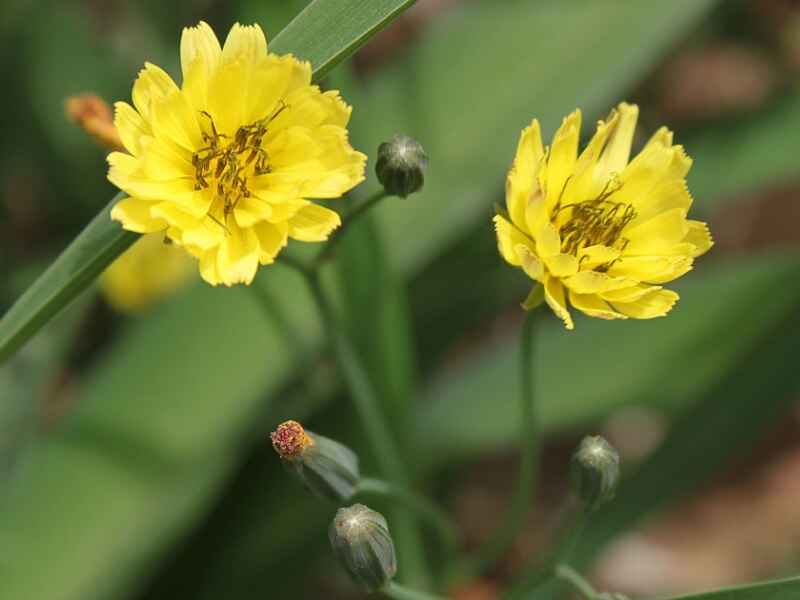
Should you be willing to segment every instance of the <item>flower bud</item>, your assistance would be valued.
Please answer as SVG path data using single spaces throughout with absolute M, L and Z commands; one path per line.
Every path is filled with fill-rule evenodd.
M 291 420 L 280 424 L 271 436 L 273 446 L 287 468 L 316 496 L 337 501 L 349 499 L 355 493 L 355 486 L 360 478 L 358 459 L 354 452 L 338 442 L 304 429 L 300 423 Z
M 379 180 L 388 194 L 402 197 L 404 198 L 420 190 L 424 183 L 424 171 L 427 166 L 428 158 L 422 146 L 415 140 L 405 135 L 398 134 L 393 137 L 391 141 L 380 144 L 376 166 L 376 173 Z
M 581 442 L 572 459 L 572 465 L 571 472 L 573 489 L 577 496 L 585 505 L 588 510 L 593 510 L 614 497 L 619 477 L 619 454 L 602 436 L 587 436 Z
M 357 583 L 367 590 L 372 591 L 380 589 L 394 577 L 397 568 L 394 545 L 385 518 L 380 514 L 361 504 L 355 505 L 338 510 L 329 528 L 329 537 L 334 553 L 345 569 Z

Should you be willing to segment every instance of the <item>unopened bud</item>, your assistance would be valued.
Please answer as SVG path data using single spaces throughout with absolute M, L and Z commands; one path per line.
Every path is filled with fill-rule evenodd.
M 397 569 L 394 545 L 385 518 L 380 514 L 361 504 L 355 505 L 338 510 L 329 528 L 329 537 L 334 553 L 345 569 L 357 583 L 367 590 L 374 591 L 384 587 L 394 576 Z
M 270 437 L 274 448 L 290 472 L 294 473 L 311 492 L 320 497 L 337 501 L 346 500 L 353 496 L 360 477 L 357 457 L 353 451 L 338 442 L 306 430 L 296 421 L 287 421 L 280 424 Z
M 112 150 L 122 150 L 123 146 L 118 132 L 114 124 L 113 115 L 110 107 L 104 100 L 95 94 L 88 93 L 70 97 L 65 101 L 65 111 L 68 118 L 79 126 L 88 134 L 93 137 L 98 144 Z
M 587 436 L 581 442 L 572 459 L 572 479 L 573 489 L 577 496 L 585 505 L 589 511 L 614 498 L 620 473 L 618 452 L 601 436 Z
M 398 134 L 393 137 L 391 141 L 380 144 L 376 166 L 376 173 L 379 180 L 388 194 L 402 197 L 404 198 L 420 190 L 424 183 L 424 171 L 427 166 L 428 158 L 422 146 L 415 140 L 406 135 Z

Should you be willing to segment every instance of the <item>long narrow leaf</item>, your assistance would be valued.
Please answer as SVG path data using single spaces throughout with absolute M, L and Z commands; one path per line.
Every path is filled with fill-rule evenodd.
M 125 231 L 110 219 L 110 207 L 124 195 L 118 194 L 90 223 L 70 245 L 16 302 L 0 322 L 0 365 L 4 362 L 26 341 L 91 283 L 113 260 L 123 252 L 138 238 L 138 234 Z

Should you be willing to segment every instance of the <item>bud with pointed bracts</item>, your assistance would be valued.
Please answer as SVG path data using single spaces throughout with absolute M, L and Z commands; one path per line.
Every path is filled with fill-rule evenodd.
M 361 504 L 355 505 L 338 510 L 329 528 L 329 538 L 334 552 L 344 568 L 358 584 L 367 590 L 374 591 L 384 587 L 395 575 L 397 567 L 394 545 L 385 518 L 380 514 Z
M 584 503 L 587 510 L 593 510 L 614 497 L 619 478 L 620 469 L 618 452 L 602 436 L 587 436 L 581 442 L 572 459 L 571 474 L 573 489 L 580 501 Z
M 390 141 L 379 144 L 376 168 L 376 175 L 388 194 L 404 198 L 420 190 L 424 183 L 424 171 L 427 166 L 428 158 L 422 146 L 415 140 L 405 135 L 397 134 Z

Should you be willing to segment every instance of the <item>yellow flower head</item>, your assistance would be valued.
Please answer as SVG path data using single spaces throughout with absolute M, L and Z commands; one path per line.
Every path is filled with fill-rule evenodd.
M 564 119 L 549 148 L 543 148 L 538 120 L 534 120 L 522 133 L 506 185 L 507 216 L 498 215 L 494 219 L 500 253 L 508 263 L 522 268 L 528 276 L 543 285 L 544 299 L 570 330 L 574 327 L 568 304 L 590 316 L 611 319 L 637 318 L 642 319 L 664 316 L 678 299 L 678 294 L 659 285 L 676 279 L 692 269 L 693 260 L 713 246 L 706 223 L 686 219 L 692 200 L 684 181 L 692 162 L 681 146 L 672 144 L 672 133 L 666 128 L 659 129 L 635 158 L 629 162 L 631 148 L 639 107 L 621 102 L 605 122 L 599 121 L 596 133 L 583 151 L 577 155 L 582 114 L 577 110 Z M 527 303 L 533 304 L 535 292 Z
M 116 103 L 115 123 L 127 153 L 114 152 L 109 155 L 109 180 L 129 195 L 114 206 L 111 215 L 127 229 L 142 233 L 165 230 L 168 237 L 200 260 L 200 275 L 211 284 L 251 283 L 259 264 L 271 264 L 289 237 L 303 241 L 324 241 L 341 222 L 337 213 L 311 202 L 307 198 L 337 198 L 363 180 L 366 157 L 349 146 L 346 127 L 351 111 L 335 91 L 323 92 L 311 83 L 311 65 L 291 57 L 268 54 L 265 36 L 259 26 L 233 26 L 222 48 L 208 24 L 201 22 L 197 27 L 184 29 L 181 42 L 182 87 L 178 87 L 162 69 L 147 62 L 133 86 L 133 107 L 124 102 Z
M 116 309 L 122 312 L 131 313 L 142 311 L 155 302 L 172 294 L 184 284 L 195 269 L 192 259 L 183 251 L 172 244 L 165 244 L 163 236 L 159 234 L 149 234 L 143 236 L 109 266 L 99 279 L 100 288 L 108 302 Z

